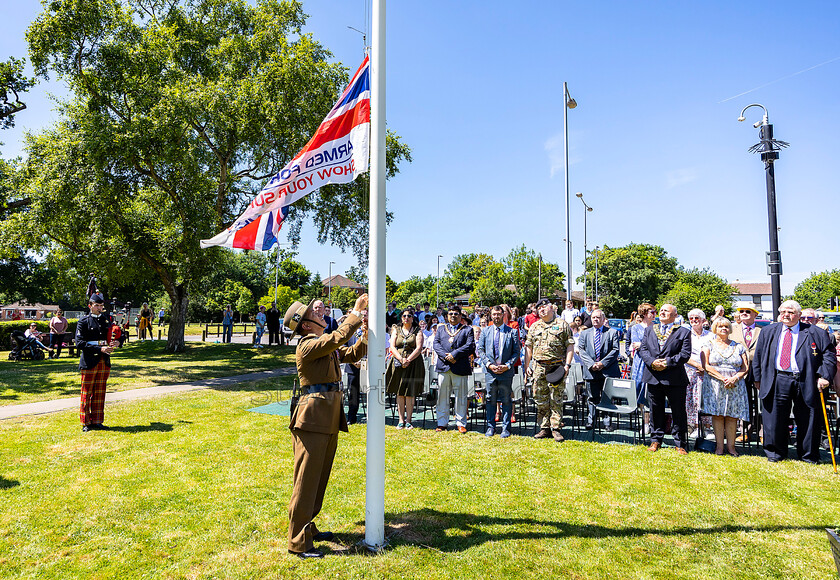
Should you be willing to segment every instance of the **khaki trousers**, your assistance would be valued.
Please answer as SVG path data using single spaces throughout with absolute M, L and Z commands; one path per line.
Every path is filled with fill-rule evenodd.
M 294 456 L 294 484 L 289 506 L 289 520 L 288 550 L 295 552 L 303 552 L 313 549 L 313 535 L 318 531 L 312 520 L 317 516 L 321 509 L 337 446 L 338 434 L 325 434 L 296 429 L 292 429 Z

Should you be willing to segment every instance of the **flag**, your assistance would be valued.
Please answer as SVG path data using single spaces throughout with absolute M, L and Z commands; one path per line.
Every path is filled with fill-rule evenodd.
M 365 57 L 363 62 L 338 100 L 304 148 L 280 171 L 272 178 L 231 226 L 213 238 L 199 242 L 202 248 L 213 246 L 237 247 L 233 241 L 240 229 L 252 227 L 259 216 L 285 208 L 299 199 L 327 184 L 352 182 L 358 175 L 367 171 L 369 154 L 370 112 L 370 99 L 369 58 Z M 281 222 L 275 213 L 275 226 Z M 255 229 L 254 240 L 258 236 Z
M 209 246 L 217 245 L 230 248 L 266 251 L 272 248 L 278 241 L 278 234 L 283 221 L 288 214 L 289 208 L 285 207 L 278 210 L 270 211 L 251 219 L 244 225 L 237 230 L 231 231 L 226 230 L 210 240 L 202 240 Z

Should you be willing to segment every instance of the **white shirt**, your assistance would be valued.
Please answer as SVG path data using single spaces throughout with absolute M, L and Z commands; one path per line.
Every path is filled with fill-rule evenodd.
M 562 312 L 562 318 L 565 320 L 567 324 L 571 325 L 574 321 L 575 317 L 580 315 L 580 312 L 576 309 L 564 309 Z
M 775 365 L 777 370 L 795 372 L 799 372 L 799 370 L 795 360 L 795 355 L 797 348 L 800 326 L 799 322 L 789 329 L 792 331 L 792 343 L 789 369 L 782 368 L 780 362 L 783 343 L 785 334 L 787 331 L 788 327 L 783 324 L 780 332 L 775 360 Z

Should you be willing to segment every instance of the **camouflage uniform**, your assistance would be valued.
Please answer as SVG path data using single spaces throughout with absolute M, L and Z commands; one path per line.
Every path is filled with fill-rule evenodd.
M 537 410 L 537 421 L 538 429 L 546 429 L 559 430 L 561 426 L 562 412 L 562 407 L 565 397 L 565 385 L 551 386 L 546 380 L 547 368 L 559 365 L 565 365 L 567 347 L 574 344 L 573 334 L 567 323 L 558 315 L 553 320 L 547 323 L 541 319 L 536 321 L 528 330 L 526 345 L 531 351 L 531 357 L 534 361 L 533 380 L 533 395 Z

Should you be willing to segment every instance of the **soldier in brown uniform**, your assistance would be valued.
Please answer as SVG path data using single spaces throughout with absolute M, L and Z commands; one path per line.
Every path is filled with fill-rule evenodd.
M 357 299 L 353 310 L 335 332 L 324 334 L 325 321 L 313 308 L 314 300 L 307 306 L 299 302 L 292 303 L 285 315 L 284 324 L 293 331 L 301 335 L 296 352 L 296 362 L 301 388 L 301 397 L 291 416 L 290 423 L 294 452 L 294 484 L 289 509 L 288 551 L 302 558 L 320 558 L 324 554 L 313 547 L 313 542 L 330 540 L 334 536 L 330 531 L 319 532 L 312 520 L 320 512 L 336 449 L 339 430 L 348 431 L 339 384 L 341 376 L 339 362 L 354 363 L 367 354 L 367 334 L 352 347 L 343 346 L 363 323 L 361 312 L 367 307 L 368 295 L 364 294 Z
M 547 375 L 559 366 L 564 365 L 566 374 L 571 366 L 574 354 L 574 338 L 569 325 L 555 311 L 548 299 L 541 299 L 537 304 L 537 312 L 540 317 L 528 330 L 526 345 L 525 367 L 527 372 L 533 376 L 533 395 L 537 408 L 537 431 L 534 437 L 539 439 L 551 436 L 558 442 L 565 440 L 561 433 L 562 406 L 565 396 L 565 390 L 562 378 L 559 384 L 549 383 Z M 532 357 L 535 362 L 533 370 L 529 369 Z

